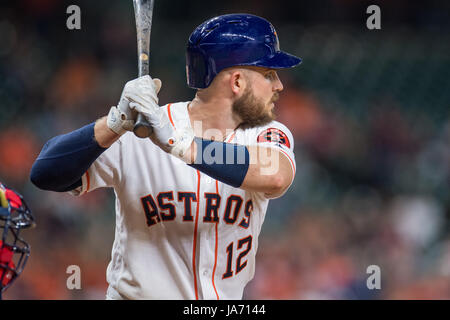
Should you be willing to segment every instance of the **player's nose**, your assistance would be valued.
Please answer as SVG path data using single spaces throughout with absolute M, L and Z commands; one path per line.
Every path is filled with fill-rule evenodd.
M 272 83 L 274 83 L 273 87 L 273 91 L 275 91 L 279 92 L 283 90 L 284 88 L 282 83 L 279 77 L 278 76 L 278 75 L 275 71 L 275 81 Z

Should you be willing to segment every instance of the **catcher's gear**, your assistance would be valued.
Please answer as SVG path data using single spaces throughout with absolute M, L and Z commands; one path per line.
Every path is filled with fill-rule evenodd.
M 186 56 L 187 83 L 189 87 L 199 89 L 208 87 L 216 75 L 225 68 L 233 66 L 257 66 L 277 69 L 293 67 L 301 63 L 301 59 L 280 50 L 277 33 L 270 22 L 260 17 L 249 14 L 227 14 L 210 19 L 201 24 L 193 31 L 188 40 Z
M 30 247 L 28 243 L 19 236 L 21 230 L 27 228 L 34 227 L 35 224 L 33 215 L 21 195 L 15 191 L 7 187 L 0 182 L 0 230 L 1 234 L 0 245 L 0 299 L 2 294 L 14 281 L 20 274 L 24 268 L 30 253 Z

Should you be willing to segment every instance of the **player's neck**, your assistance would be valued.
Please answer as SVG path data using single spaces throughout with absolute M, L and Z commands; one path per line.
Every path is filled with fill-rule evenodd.
M 217 140 L 223 140 L 230 132 L 235 130 L 241 121 L 233 114 L 231 103 L 228 103 L 226 100 L 213 98 L 209 99 L 203 99 L 197 95 L 188 105 L 188 111 L 192 127 L 194 128 L 194 132 L 196 136 L 200 136 L 206 139 L 211 139 L 212 135 Z M 221 136 L 218 135 L 220 130 Z

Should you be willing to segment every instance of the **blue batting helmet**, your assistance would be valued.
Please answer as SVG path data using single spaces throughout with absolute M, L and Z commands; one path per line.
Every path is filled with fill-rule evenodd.
M 260 17 L 249 14 L 227 14 L 210 19 L 198 26 L 190 35 L 187 46 L 186 61 L 187 82 L 189 87 L 199 89 L 208 87 L 219 72 L 227 67 L 236 66 L 258 66 L 276 69 L 293 67 L 301 63 L 301 59 L 290 54 L 280 51 L 277 33 L 271 23 Z

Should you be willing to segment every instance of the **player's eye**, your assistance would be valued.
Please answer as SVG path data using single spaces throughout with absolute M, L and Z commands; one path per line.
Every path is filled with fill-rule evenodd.
M 274 71 L 269 71 L 271 72 L 267 72 L 265 75 L 265 78 L 270 80 L 274 80 L 275 78 Z

